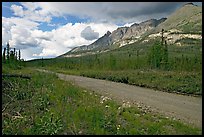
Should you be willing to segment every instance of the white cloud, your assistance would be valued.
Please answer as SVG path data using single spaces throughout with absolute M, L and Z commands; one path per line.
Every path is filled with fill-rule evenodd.
M 82 31 L 81 32 L 81 36 L 87 40 L 93 40 L 98 39 L 99 35 L 99 33 L 98 32 L 94 32 L 91 28 L 92 27 L 88 26 Z
M 14 15 L 18 16 L 23 17 L 24 13 L 23 12 L 23 7 L 21 6 L 15 5 L 11 5 L 11 9 L 14 13 Z
M 161 13 L 163 13 L 163 17 L 167 16 L 168 14 L 172 12 L 179 7 L 185 3 L 183 2 L 20 2 L 22 6 L 14 5 L 11 6 L 11 10 L 13 11 L 15 15 L 26 18 L 33 21 L 44 22 L 50 22 L 54 16 L 59 17 L 59 16 L 64 17 L 68 15 L 76 16 L 80 18 L 88 18 L 92 21 L 97 22 L 104 22 L 121 23 L 140 22 L 149 19 L 149 17 L 156 18 L 160 17 Z
M 31 47 L 26 49 L 21 49 L 21 59 L 28 60 L 36 59 L 38 57 L 32 55 L 37 53 L 36 52 L 40 51 L 38 50 L 42 51 L 41 50 L 40 48 L 36 48 L 35 46 L 35 48 Z
M 21 2 L 21 6 L 22 4 L 23 6 L 31 11 L 33 11 L 37 9 L 38 8 L 39 8 L 38 4 L 34 2 Z
M 26 45 L 30 46 L 34 46 L 33 44 L 36 42 L 34 38 L 31 37 L 31 35 L 30 31 L 34 30 L 32 29 L 37 29 L 39 24 L 22 18 L 18 18 L 14 17 L 8 18 L 2 17 L 2 45 L 5 46 L 7 42 L 9 42 L 11 43 L 11 47 L 19 47 L 24 48 L 28 47 Z
M 37 3 L 31 2 L 21 2 L 22 6 L 15 5 L 11 5 L 11 11 L 13 11 L 16 16 L 25 18 L 26 19 L 33 21 L 42 22 L 48 22 L 48 23 L 50 22 L 52 18 L 50 13 L 49 12 L 45 12 L 39 7 Z M 24 6 L 24 10 L 23 8 Z
M 3 27 L 8 28 L 6 29 L 10 29 L 10 27 L 14 25 L 24 28 L 31 29 L 31 30 L 33 29 L 37 29 L 40 24 L 29 20 L 24 18 L 12 17 L 10 18 L 2 17 L 2 23 Z
M 31 36 L 32 37 L 36 38 L 40 40 L 44 40 L 43 39 L 48 41 L 52 41 L 51 40 L 53 37 L 53 33 L 49 31 L 42 32 L 44 31 L 40 30 L 36 30 L 38 29 L 34 30 L 33 29 Z
M 31 31 L 25 28 L 24 28 L 17 26 L 12 26 L 11 31 L 11 40 L 9 40 L 9 42 L 11 46 L 11 47 L 15 47 L 19 49 L 25 49 L 31 47 L 35 47 L 40 43 L 33 37 L 31 37 Z
M 123 23 L 136 22 L 140 22 L 149 19 L 150 14 L 154 19 L 155 14 L 158 18 L 158 14 L 163 13 L 164 15 L 165 16 L 172 12 L 179 7 L 185 3 L 181 2 L 37 2 L 36 5 L 41 8 L 40 12 L 44 12 L 42 13 L 46 14 L 50 13 L 53 16 L 57 16 L 72 15 L 77 16 L 81 18 L 90 18 L 92 21 L 97 22 L 95 21 L 102 22 Z
M 37 56 L 57 56 L 58 54 L 58 52 L 63 52 L 61 50 L 61 46 L 57 45 L 56 44 L 56 43 L 51 41 L 47 41 L 43 40 L 42 43 L 42 45 L 41 45 L 43 48 L 42 52 Z
M 129 27 L 134 24 L 134 22 L 132 23 L 128 23 L 124 24 L 124 27 Z
M 6 44 L 11 38 L 11 34 L 9 30 L 3 27 L 2 28 L 2 45 L 6 45 Z
M 103 36 L 108 30 L 111 31 L 116 30 L 117 26 L 113 24 L 103 23 L 79 23 L 71 24 L 73 23 L 68 23 L 51 31 L 45 31 L 39 30 L 38 26 L 39 24 L 35 22 L 27 20 L 28 19 L 14 17 L 10 18 L 2 17 L 2 45 L 5 45 L 9 41 L 11 47 L 14 47 L 18 49 L 21 49 L 22 53 L 22 58 L 26 59 L 26 60 L 30 59 L 39 58 L 44 57 L 42 58 L 51 57 L 55 57 L 65 53 L 72 49 L 74 47 L 90 44 L 96 40 L 88 40 L 81 37 L 81 32 L 86 28 L 91 25 L 92 30 L 100 35 L 99 36 L 99 37 Z
M 99 33 L 99 37 L 103 36 L 108 30 L 111 32 L 115 30 L 115 28 L 116 30 L 118 26 L 112 23 L 90 23 L 87 25 L 91 26 L 91 27 L 94 31 Z

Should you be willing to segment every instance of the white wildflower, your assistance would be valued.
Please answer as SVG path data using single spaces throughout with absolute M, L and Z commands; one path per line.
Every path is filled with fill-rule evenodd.
M 107 97 L 101 96 L 101 100 L 100 103 L 103 103 L 108 100 L 111 100 L 111 98 Z
M 111 107 L 107 105 L 104 107 L 108 108 Z
M 128 101 L 127 103 L 123 103 L 122 107 L 124 108 L 128 108 L 131 107 L 130 103 Z
M 140 117 L 140 114 L 134 114 L 138 117 Z
M 117 125 L 117 130 L 121 129 L 120 128 L 120 125 Z

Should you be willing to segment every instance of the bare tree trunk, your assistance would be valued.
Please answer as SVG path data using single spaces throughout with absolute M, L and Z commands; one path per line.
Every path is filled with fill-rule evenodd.
M 6 48 L 4 48 L 3 55 L 3 61 L 5 64 L 6 60 L 6 54 L 5 56 L 6 52 Z

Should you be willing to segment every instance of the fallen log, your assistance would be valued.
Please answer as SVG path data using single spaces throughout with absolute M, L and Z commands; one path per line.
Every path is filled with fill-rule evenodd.
M 31 79 L 31 77 L 26 75 L 16 74 L 2 74 L 2 77 L 16 77 L 20 78 Z

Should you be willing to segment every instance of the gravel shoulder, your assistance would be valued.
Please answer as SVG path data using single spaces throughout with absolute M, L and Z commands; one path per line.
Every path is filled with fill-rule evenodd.
M 111 97 L 120 102 L 124 101 L 128 101 L 132 104 L 137 105 L 139 104 L 142 108 L 149 108 L 147 109 L 153 112 L 158 112 L 166 116 L 167 117 L 172 117 L 179 120 L 184 121 L 182 122 L 193 124 L 194 126 L 202 128 L 202 97 L 196 97 L 176 94 L 174 93 L 169 93 L 160 91 L 156 91 L 152 89 L 145 88 L 119 83 L 109 81 L 90 78 L 80 76 L 68 75 L 64 74 L 56 73 L 60 79 L 68 81 L 72 81 L 74 84 L 79 86 L 96 92 L 102 95 L 110 96 Z M 51 71 L 42 70 L 38 69 L 40 71 L 49 72 Z

